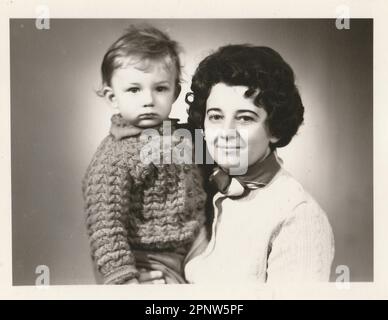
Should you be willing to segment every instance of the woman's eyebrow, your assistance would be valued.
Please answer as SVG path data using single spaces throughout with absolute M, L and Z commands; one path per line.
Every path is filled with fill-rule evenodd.
M 246 109 L 241 109 L 236 112 L 238 113 L 251 113 L 259 117 L 259 114 L 254 111 Z
M 210 111 L 214 111 L 221 112 L 221 109 L 219 108 L 210 108 L 206 111 L 207 115 Z

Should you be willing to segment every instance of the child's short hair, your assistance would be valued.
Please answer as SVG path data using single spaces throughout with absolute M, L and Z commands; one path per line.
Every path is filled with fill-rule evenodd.
M 271 135 L 279 139 L 276 143 L 270 145 L 271 149 L 285 146 L 289 143 L 303 121 L 304 108 L 297 88 L 296 88 L 293 70 L 276 51 L 268 47 L 245 45 L 228 45 L 220 48 L 214 53 L 204 59 L 199 65 L 192 79 L 191 92 L 186 95 L 186 101 L 189 105 L 189 116 L 188 121 L 191 126 L 197 128 L 203 128 L 206 110 L 206 103 L 213 86 L 218 83 L 223 83 L 233 86 L 248 86 L 246 97 L 252 96 L 258 89 L 259 93 L 254 99 L 254 104 L 265 109 L 268 115 L 266 124 Z
M 170 39 L 168 35 L 160 30 L 151 26 L 135 26 L 131 25 L 126 31 L 127 32 L 111 45 L 105 54 L 103 60 L 101 67 L 101 71 L 103 87 L 106 86 L 111 86 L 111 81 L 114 70 L 125 66 L 128 62 L 128 58 L 132 57 L 136 57 L 142 60 L 155 60 L 162 59 L 167 57 L 171 59 L 172 64 L 175 66 L 176 76 L 176 86 L 180 87 L 181 69 L 179 54 L 180 48 L 177 42 Z M 103 89 L 98 91 L 99 96 L 104 96 Z M 169 61 L 165 63 L 169 66 Z

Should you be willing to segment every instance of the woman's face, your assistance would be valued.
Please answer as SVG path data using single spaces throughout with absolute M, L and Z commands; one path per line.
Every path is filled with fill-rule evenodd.
M 212 88 L 206 104 L 206 112 L 204 124 L 204 130 L 207 146 L 210 154 L 217 164 L 232 174 L 245 174 L 247 167 L 258 161 L 262 160 L 270 153 L 269 142 L 277 142 L 277 139 L 269 135 L 265 122 L 267 117 L 267 112 L 262 108 L 257 107 L 253 102 L 256 93 L 250 97 L 245 97 L 244 94 L 249 88 L 245 86 L 229 86 L 223 83 L 218 83 Z

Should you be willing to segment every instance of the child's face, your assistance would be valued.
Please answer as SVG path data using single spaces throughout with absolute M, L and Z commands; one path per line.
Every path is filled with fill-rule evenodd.
M 230 169 L 244 164 L 251 165 L 256 162 L 265 158 L 270 153 L 269 144 L 278 140 L 270 136 L 265 123 L 267 116 L 267 112 L 262 108 L 257 107 L 253 102 L 254 97 L 245 98 L 244 95 L 248 88 L 244 86 L 228 86 L 222 82 L 214 85 L 207 100 L 204 127 L 204 131 L 207 145 L 210 154 L 218 165 L 225 169 Z
M 178 93 L 176 91 L 176 71 L 174 66 L 168 68 L 164 60 L 159 60 L 155 61 L 140 61 L 115 70 L 112 77 L 110 92 L 108 92 L 108 98 L 110 102 L 121 114 L 124 118 L 134 125 L 139 127 L 146 128 L 153 127 L 159 124 L 169 116 L 173 103 L 176 99 Z

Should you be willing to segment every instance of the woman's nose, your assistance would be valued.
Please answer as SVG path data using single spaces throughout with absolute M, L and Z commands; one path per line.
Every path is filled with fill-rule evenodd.
M 236 129 L 235 122 L 233 118 L 229 118 L 225 117 L 224 121 L 222 123 L 222 130 L 227 131 L 234 130 Z
M 226 140 L 229 140 L 236 139 L 238 135 L 236 128 L 235 123 L 233 119 L 227 120 L 229 119 L 225 119 L 221 129 L 220 136 Z

